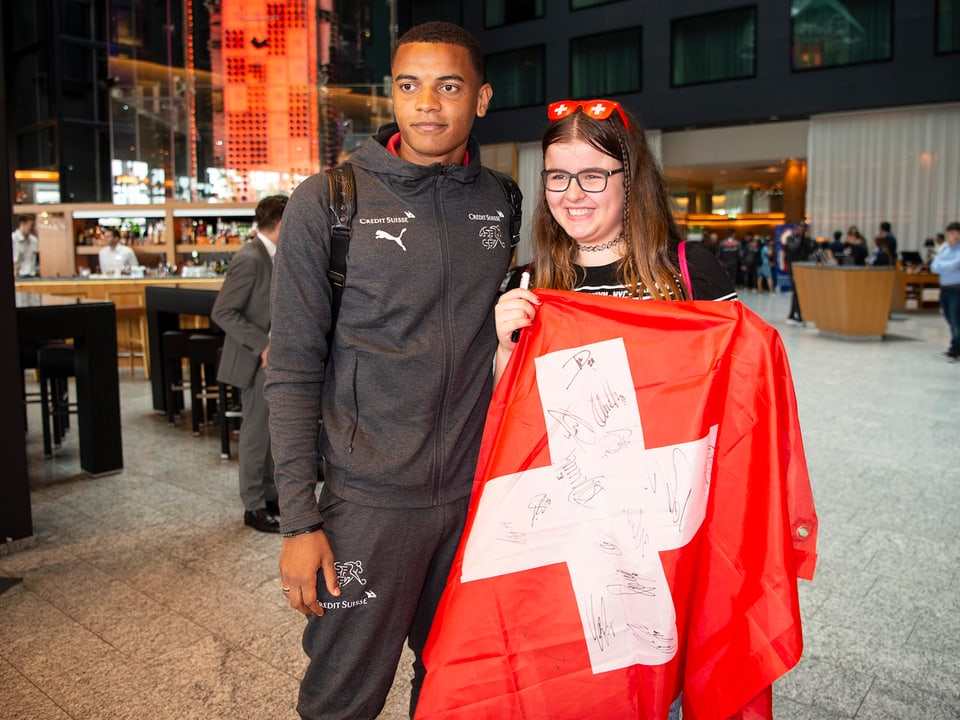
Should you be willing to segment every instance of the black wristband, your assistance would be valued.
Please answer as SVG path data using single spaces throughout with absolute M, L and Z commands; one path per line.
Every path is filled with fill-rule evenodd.
M 289 538 L 294 537 L 300 535 L 312 533 L 317 531 L 322 528 L 322 523 L 317 523 L 306 528 L 299 530 L 287 533 L 283 533 L 282 536 L 284 538 Z

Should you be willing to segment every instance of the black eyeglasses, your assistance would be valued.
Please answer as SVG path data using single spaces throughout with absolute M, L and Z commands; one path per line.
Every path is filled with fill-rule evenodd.
M 609 176 L 624 172 L 624 167 L 613 170 L 605 170 L 597 168 L 589 168 L 573 174 L 563 170 L 546 169 L 541 172 L 541 177 L 546 190 L 552 192 L 566 192 L 572 180 L 576 180 L 577 184 L 584 192 L 593 193 L 599 193 L 605 191 Z

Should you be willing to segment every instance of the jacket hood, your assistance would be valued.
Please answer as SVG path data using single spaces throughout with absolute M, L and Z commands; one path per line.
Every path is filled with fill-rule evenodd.
M 429 165 L 418 165 L 404 160 L 390 152 L 386 146 L 388 142 L 399 130 L 397 123 L 390 123 L 383 126 L 349 158 L 349 162 L 356 166 L 381 175 L 395 176 L 397 181 L 419 181 L 442 174 L 449 178 L 462 183 L 473 183 L 481 171 L 480 152 L 479 144 L 471 134 L 468 141 L 467 152 L 470 159 L 467 165 L 433 163 Z

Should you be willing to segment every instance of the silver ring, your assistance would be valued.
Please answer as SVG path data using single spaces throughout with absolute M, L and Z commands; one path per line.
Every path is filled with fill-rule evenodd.
M 286 593 L 287 593 L 291 592 L 291 588 L 283 587 L 281 587 L 281 592 Z

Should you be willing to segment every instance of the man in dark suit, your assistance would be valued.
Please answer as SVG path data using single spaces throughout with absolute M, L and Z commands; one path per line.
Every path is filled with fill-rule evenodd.
M 217 380 L 240 388 L 243 413 L 239 442 L 239 489 L 244 508 L 244 524 L 259 531 L 278 533 L 279 527 L 276 489 L 273 480 L 274 469 L 269 441 L 268 408 L 263 396 L 263 390 L 269 345 L 270 317 L 270 291 L 273 260 L 287 197 L 274 194 L 261 200 L 254 211 L 258 235 L 233 256 L 211 314 L 211 320 L 224 331 L 225 336 Z

